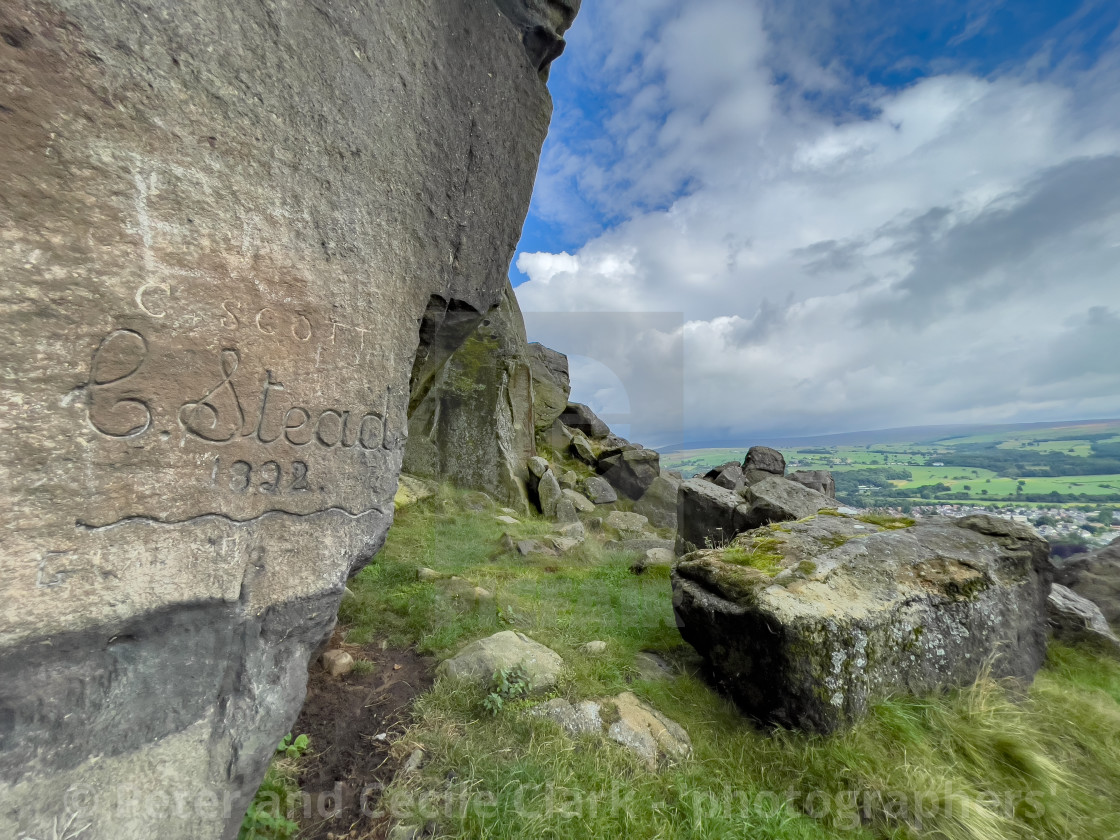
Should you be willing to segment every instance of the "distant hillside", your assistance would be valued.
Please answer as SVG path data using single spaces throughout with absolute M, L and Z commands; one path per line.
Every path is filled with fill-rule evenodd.
M 1065 437 L 1070 432 L 1102 434 L 1107 433 L 1120 434 L 1120 419 L 1093 419 L 1035 423 L 971 425 L 967 424 L 921 426 L 859 431 L 826 435 L 793 437 L 765 436 L 698 440 L 674 446 L 658 447 L 662 453 L 701 449 L 745 449 L 752 445 L 766 445 L 781 449 L 809 446 L 864 446 L 876 444 L 958 442 L 963 438 L 994 435 L 1004 437 L 1020 432 L 1037 432 L 1051 429 Z

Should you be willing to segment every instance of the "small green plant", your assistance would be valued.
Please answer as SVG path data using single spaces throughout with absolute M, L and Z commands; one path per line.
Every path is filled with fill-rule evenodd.
M 280 743 L 276 751 L 291 759 L 297 759 L 308 750 L 310 745 L 309 738 L 306 734 L 298 736 L 293 740 L 292 734 L 288 733 Z
M 310 747 L 310 740 L 306 734 L 294 738 L 289 732 L 276 748 L 277 756 L 269 768 L 263 781 L 247 811 L 238 834 L 238 840 L 289 840 L 298 833 L 299 825 L 287 817 L 290 802 L 299 795 L 290 763 L 306 753 Z
M 495 717 L 503 708 L 506 702 L 522 697 L 528 694 L 530 688 L 531 680 L 529 675 L 522 665 L 518 665 L 507 669 L 503 668 L 495 671 L 491 679 L 490 691 L 483 701 L 483 708 Z
M 377 667 L 375 663 L 368 660 L 360 659 L 354 663 L 353 674 L 366 675 L 374 672 Z

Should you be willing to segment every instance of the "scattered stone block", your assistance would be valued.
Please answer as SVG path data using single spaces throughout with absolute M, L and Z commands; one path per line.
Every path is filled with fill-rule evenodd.
M 1101 611 L 1095 604 L 1062 585 L 1055 582 L 1052 586 L 1047 605 L 1049 625 L 1055 638 L 1068 644 L 1087 645 L 1114 655 L 1120 655 L 1120 639 L 1112 630 Z
M 599 476 L 593 476 L 584 480 L 583 485 L 584 492 L 590 501 L 596 505 L 612 504 L 618 501 L 617 493 L 607 480 Z
M 563 666 L 563 659 L 552 650 L 519 632 L 506 630 L 467 645 L 454 657 L 445 661 L 438 667 L 437 672 L 441 677 L 467 680 L 484 687 L 488 686 L 495 671 L 521 666 L 528 675 L 532 692 L 544 691 L 555 686 Z
M 351 654 L 339 649 L 331 649 L 323 653 L 321 657 L 323 666 L 327 673 L 334 677 L 341 677 L 350 673 L 354 669 L 355 662 Z

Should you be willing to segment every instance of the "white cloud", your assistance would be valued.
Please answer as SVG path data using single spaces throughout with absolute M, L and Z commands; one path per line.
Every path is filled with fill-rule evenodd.
M 643 3 L 644 16 L 624 35 L 608 28 L 635 23 L 613 9 L 582 23 L 606 28 L 596 40 L 624 44 L 586 61 L 615 69 L 628 98 L 593 149 L 555 143 L 542 180 L 559 195 L 570 194 L 557 180 L 579 171 L 580 202 L 628 217 L 571 254 L 521 254 L 516 265 L 531 279 L 516 290 L 525 311 L 654 311 L 684 314 L 686 428 L 691 438 L 757 431 L 801 433 L 928 423 L 1120 415 L 1120 348 L 1106 337 L 1120 310 L 1120 113 L 1099 111 L 1115 101 L 1117 63 L 1111 56 L 1095 69 L 1048 79 L 1030 74 L 980 78 L 961 73 L 929 77 L 903 90 L 859 89 L 849 93 L 865 105 L 863 117 L 837 120 L 784 97 L 771 68 L 799 65 L 797 77 L 823 88 L 852 84 L 831 66 L 812 64 L 788 33 L 766 32 L 757 5 L 727 0 L 694 0 L 669 16 L 663 3 Z M 557 349 L 578 354 L 587 339 L 574 326 Z

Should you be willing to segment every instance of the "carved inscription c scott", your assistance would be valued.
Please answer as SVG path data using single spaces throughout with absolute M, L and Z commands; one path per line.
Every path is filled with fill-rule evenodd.
M 246 399 L 233 381 L 243 362 L 237 348 L 223 348 L 216 360 L 215 383 L 200 396 L 169 408 L 186 434 L 216 445 L 249 438 L 267 446 L 282 439 L 296 448 L 310 445 L 373 450 L 385 444 L 385 423 L 383 411 L 307 407 L 284 402 L 275 395 L 286 390 L 271 370 L 264 370 L 256 396 Z M 150 354 L 147 339 L 135 330 L 117 329 L 101 340 L 93 355 L 89 382 L 88 419 L 94 429 L 111 438 L 130 438 L 144 436 L 153 428 L 154 398 L 142 391 L 138 376 Z

